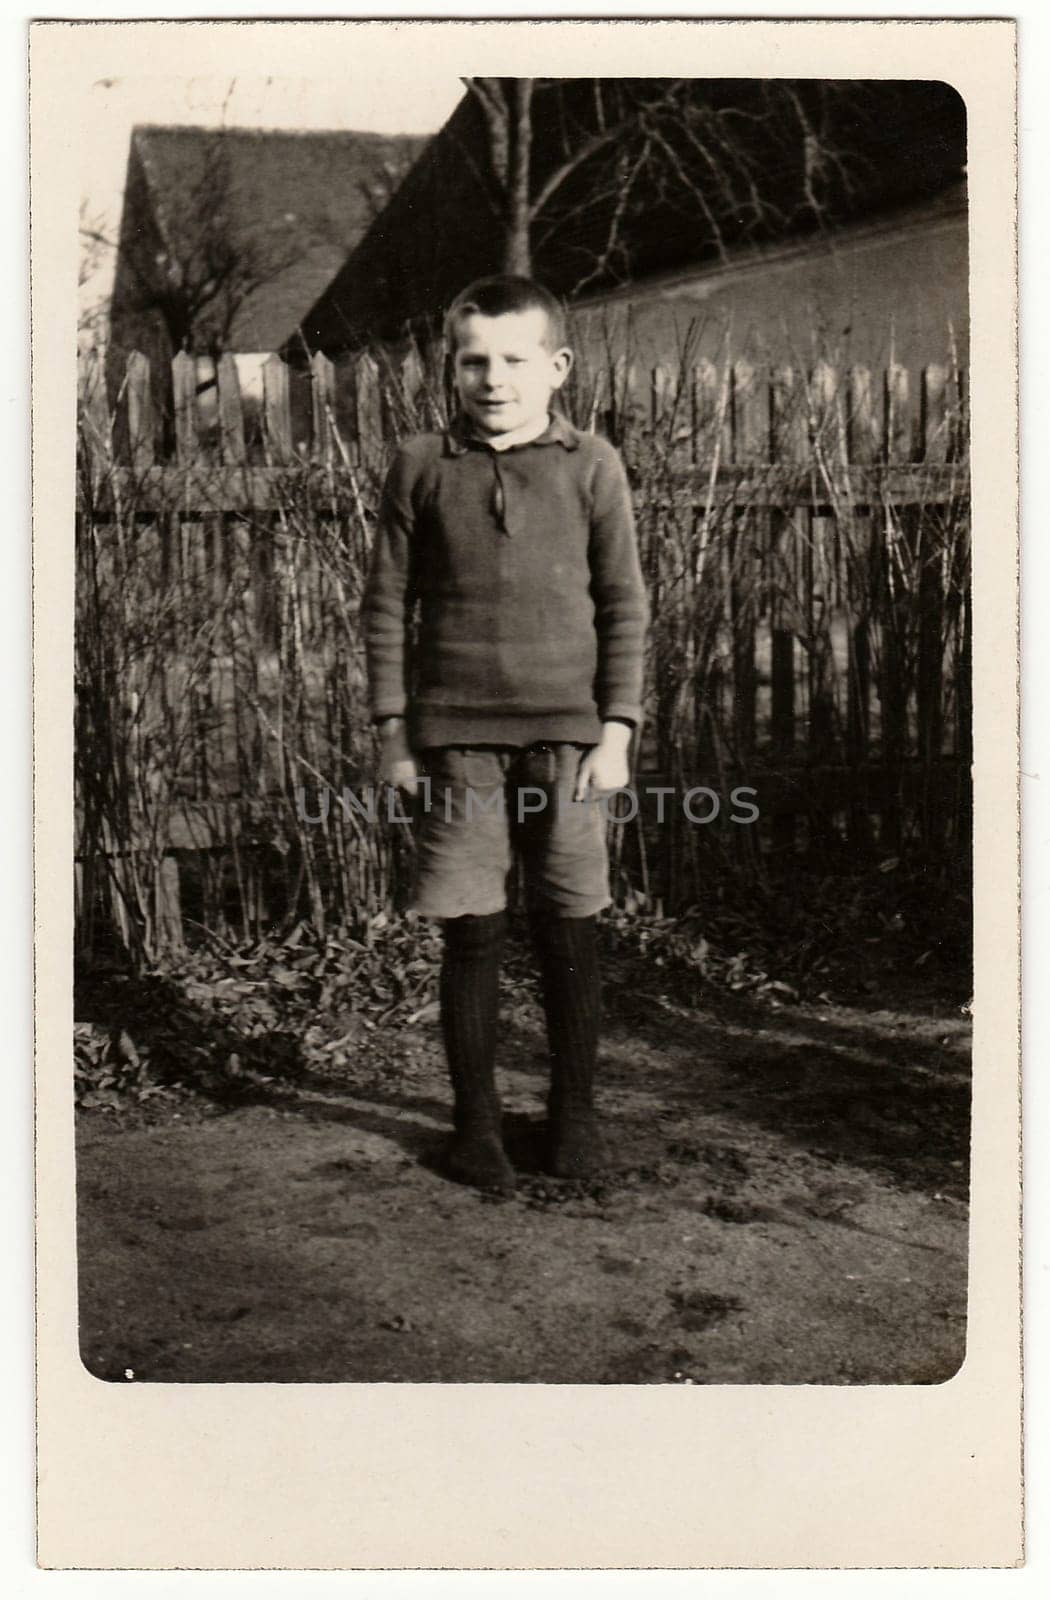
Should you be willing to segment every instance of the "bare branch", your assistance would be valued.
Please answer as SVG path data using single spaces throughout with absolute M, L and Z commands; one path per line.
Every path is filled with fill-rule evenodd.
M 604 98 L 602 92 L 602 84 L 600 79 L 592 79 L 596 123 L 600 132 L 604 132 L 607 126 L 604 107 Z
M 646 140 L 633 162 L 629 162 L 624 155 L 617 164 L 617 177 L 616 200 L 609 222 L 604 246 L 596 258 L 592 269 L 575 283 L 571 292 L 573 296 L 580 294 L 587 285 L 610 274 L 614 256 L 617 250 L 622 248 L 623 223 L 634 182 L 650 158 L 651 145 Z
M 689 188 L 699 208 L 709 223 L 712 233 L 721 253 L 725 253 L 724 241 L 719 220 L 704 192 L 702 187 L 691 183 L 677 153 L 659 130 L 653 129 L 651 135 L 654 144 L 662 150 L 670 168 L 678 175 L 683 185 Z
M 509 112 L 500 80 L 492 78 L 463 78 L 464 83 L 479 105 L 488 127 L 489 137 L 489 152 L 493 170 L 500 184 L 506 186 L 509 174 L 510 152 Z
M 587 139 L 562 163 L 549 175 L 531 203 L 530 216 L 534 219 L 541 211 L 569 176 L 600 150 L 608 146 L 625 131 L 629 124 L 625 122 L 617 124 Z
M 600 83 L 597 92 L 596 104 L 599 126 L 596 132 L 583 140 L 572 150 L 565 160 L 548 175 L 532 202 L 531 212 L 533 219 L 538 215 L 565 181 L 586 162 L 617 140 L 625 138 L 644 125 L 646 118 L 662 110 L 676 108 L 679 93 L 686 80 L 668 80 L 653 99 L 631 109 L 612 124 L 607 123 Z

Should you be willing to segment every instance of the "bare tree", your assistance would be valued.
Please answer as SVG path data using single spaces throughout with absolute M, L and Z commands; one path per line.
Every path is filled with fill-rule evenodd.
M 532 168 L 533 104 L 537 89 L 545 87 L 539 79 L 464 78 L 463 82 L 479 107 L 487 129 L 488 172 L 485 176 L 493 208 L 504 229 L 503 270 L 527 275 L 532 269 L 532 228 L 566 179 L 594 156 L 628 133 L 627 121 L 607 122 L 601 82 L 594 79 L 596 129 L 568 143 L 564 157 L 538 187 L 534 184 Z
M 118 270 L 125 278 L 123 297 L 136 313 L 160 317 L 173 350 L 216 355 L 226 348 L 236 318 L 249 298 L 296 262 L 304 247 L 301 230 L 283 219 L 249 228 L 235 226 L 229 145 L 222 129 L 201 136 L 177 181 L 164 197 L 165 225 L 153 226 L 146 219 L 153 209 L 144 197 L 135 196 L 136 176 L 130 179 L 120 239 L 115 240 L 96 224 L 81 224 L 81 239 L 86 249 L 110 248 L 118 252 Z
M 573 236 L 586 237 L 587 261 L 580 260 L 576 291 L 593 278 L 626 272 L 629 222 L 643 202 L 649 214 L 659 206 L 664 226 L 689 226 L 723 255 L 733 244 L 795 225 L 803 215 L 817 225 L 858 182 L 864 164 L 853 155 L 834 114 L 846 86 L 827 82 L 664 80 L 567 80 L 468 78 L 463 80 L 485 126 L 485 161 L 481 168 L 464 144 L 460 153 L 475 171 L 503 236 L 503 270 L 528 274 L 541 248 L 556 239 L 571 249 Z M 850 85 L 852 115 L 863 121 L 863 86 Z

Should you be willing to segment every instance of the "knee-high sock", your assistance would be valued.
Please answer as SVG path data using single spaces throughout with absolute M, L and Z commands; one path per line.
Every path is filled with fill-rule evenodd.
M 441 1022 L 448 1066 L 455 1097 L 455 1122 L 457 1129 L 485 1123 L 498 1127 L 499 1105 L 494 1082 L 494 1061 L 497 1037 L 499 974 L 507 914 L 500 912 L 484 916 L 466 916 L 447 920 L 444 925 L 445 948 L 440 978 Z
M 601 997 L 596 918 L 559 918 L 536 912 L 532 918 L 532 931 L 539 961 L 552 1067 L 551 1090 L 549 1104 L 552 1114 L 588 1112 L 593 1108 L 592 1092 L 601 1018 Z

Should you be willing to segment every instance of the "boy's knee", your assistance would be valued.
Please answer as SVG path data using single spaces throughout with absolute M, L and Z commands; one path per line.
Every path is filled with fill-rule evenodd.
M 500 943 L 506 931 L 507 917 L 506 911 L 501 910 L 494 913 L 479 915 L 465 915 L 444 920 L 443 931 L 446 946 L 457 953 L 484 950 Z
M 597 912 L 582 915 L 568 914 L 556 908 L 540 903 L 536 903 L 529 907 L 528 919 L 531 926 L 537 930 L 562 928 L 569 930 L 586 925 L 597 926 L 598 919 Z
M 529 913 L 530 928 L 535 944 L 554 950 L 576 945 L 582 940 L 594 940 L 597 932 L 597 915 L 567 916 L 545 907 L 534 906 Z

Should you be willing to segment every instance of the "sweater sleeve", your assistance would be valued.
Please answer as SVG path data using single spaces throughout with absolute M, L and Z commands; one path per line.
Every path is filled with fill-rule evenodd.
M 399 450 L 385 481 L 361 613 L 366 655 L 370 711 L 373 721 L 405 715 L 408 705 L 408 646 L 415 595 L 412 579 L 414 522 L 413 491 L 418 469 L 409 451 Z
M 591 583 L 598 643 L 598 666 L 595 695 L 601 720 L 623 720 L 637 726 L 641 724 L 645 635 L 650 613 L 639 560 L 629 485 L 621 459 L 612 447 L 604 444 L 597 459 L 593 488 L 590 546 Z

